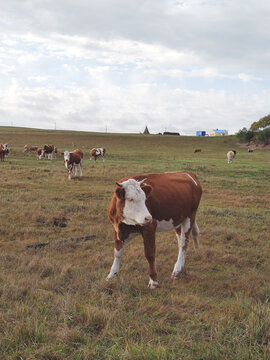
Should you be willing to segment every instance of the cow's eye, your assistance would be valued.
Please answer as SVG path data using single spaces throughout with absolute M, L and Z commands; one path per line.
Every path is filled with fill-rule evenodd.
M 129 199 L 130 202 L 134 202 L 134 199 Z

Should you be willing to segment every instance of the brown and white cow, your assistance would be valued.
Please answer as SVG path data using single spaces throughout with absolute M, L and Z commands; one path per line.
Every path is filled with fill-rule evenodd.
M 4 161 L 5 157 L 8 156 L 9 153 L 8 144 L 0 144 L 0 161 Z
M 80 176 L 83 176 L 83 153 L 81 150 L 77 149 L 72 152 L 66 151 L 64 151 L 64 164 L 68 171 L 68 179 L 70 180 L 73 167 L 74 165 L 75 167 L 75 176 L 77 176 L 78 167 L 80 164 Z
M 232 163 L 232 162 L 236 155 L 236 151 L 234 150 L 232 150 L 228 152 L 227 155 L 227 159 L 228 163 Z
M 24 152 L 28 152 L 37 151 L 38 149 L 38 147 L 36 146 L 31 146 L 25 145 L 24 148 Z
M 96 162 L 97 158 L 101 157 L 103 160 L 104 161 L 105 161 L 106 149 L 104 148 L 93 148 L 92 150 L 91 148 L 90 155 L 90 159 L 91 161 L 93 157 Z
M 114 246 L 114 261 L 107 279 L 111 279 L 118 275 L 119 271 L 120 261 L 125 245 L 140 233 L 143 236 L 145 256 L 149 264 L 149 273 L 150 279 L 148 287 L 153 288 L 158 287 L 157 275 L 155 264 L 155 233 L 165 231 L 175 230 L 179 248 L 178 257 L 172 273 L 172 278 L 175 279 L 179 277 L 184 268 L 185 258 L 189 234 L 192 232 L 195 247 L 198 248 L 198 241 L 199 229 L 196 222 L 196 214 L 199 204 L 202 192 L 201 186 L 195 174 L 190 172 L 167 172 L 162 174 L 146 174 L 125 178 L 117 182 L 117 186 L 114 193 L 108 208 L 108 216 L 114 228 L 115 239 Z
M 39 159 L 40 161 L 42 157 L 45 158 L 46 154 L 48 159 L 53 160 L 54 157 L 55 159 L 55 154 L 57 151 L 56 147 L 52 144 L 45 144 L 41 152 L 41 156 L 40 154 Z
M 43 148 L 42 150 L 42 148 L 38 148 L 36 152 L 37 156 L 37 160 L 39 160 L 43 157 L 41 155 L 42 153 Z

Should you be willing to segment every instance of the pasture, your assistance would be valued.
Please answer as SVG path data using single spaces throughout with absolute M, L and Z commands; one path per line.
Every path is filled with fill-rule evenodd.
M 239 148 L 233 136 L 219 138 L 110 134 L 43 130 L 2 127 L 0 131 L 0 143 L 8 143 L 11 151 L 0 167 L 0 359 L 66 359 L 144 359 L 148 360 L 183 359 L 195 360 L 234 359 L 270 359 L 270 157 L 269 150 L 256 150 L 250 154 L 246 148 Z M 115 187 L 115 181 L 130 174 L 175 171 L 195 171 L 204 190 L 196 221 L 200 229 L 200 250 L 195 252 L 190 238 L 186 259 L 186 274 L 176 282 L 170 278 L 178 252 L 177 242 L 174 232 L 157 234 L 157 250 L 156 257 L 160 288 L 153 290 L 147 289 L 148 275 L 142 240 L 139 236 L 126 246 L 118 278 L 109 282 L 105 280 L 113 261 L 113 229 L 107 217 L 107 207 Z M 84 153 L 84 177 L 68 181 L 61 152 L 81 148 Z M 36 154 L 23 153 L 24 144 L 42 146 L 46 143 L 53 143 L 58 149 L 57 159 L 36 161 Z M 81 236 L 96 235 L 92 240 L 51 245 L 40 249 L 26 249 L 27 245 Z M 89 150 L 94 147 L 105 147 L 107 152 L 106 162 L 89 160 Z M 233 148 L 238 153 L 231 164 L 227 164 L 226 153 Z M 199 147 L 201 152 L 193 153 Z

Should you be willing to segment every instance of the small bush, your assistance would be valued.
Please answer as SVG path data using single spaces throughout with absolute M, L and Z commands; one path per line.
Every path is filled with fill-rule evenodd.
M 244 127 L 243 129 L 239 130 L 237 134 L 236 135 L 238 139 L 242 142 L 249 142 L 254 138 L 255 134 L 255 132 L 251 130 L 248 130 Z

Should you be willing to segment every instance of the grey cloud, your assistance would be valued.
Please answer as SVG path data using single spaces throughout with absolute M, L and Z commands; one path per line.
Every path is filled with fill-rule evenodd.
M 235 71 L 240 68 L 246 71 L 261 72 L 263 68 L 268 73 L 270 55 L 266 50 L 269 46 L 270 35 L 268 27 L 269 19 L 270 3 L 264 0 L 255 3 L 251 0 L 230 1 L 193 1 L 187 2 L 159 1 L 136 1 L 116 0 L 108 2 L 107 0 L 91 1 L 80 0 L 76 1 L 57 0 L 47 1 L 38 0 L 20 1 L 10 0 L 1 5 L 2 19 L 8 19 L 9 32 L 31 32 L 42 35 L 55 34 L 68 34 L 74 36 L 87 36 L 106 40 L 122 38 L 148 43 L 157 43 L 179 51 L 193 51 L 203 57 L 204 61 L 216 66 L 221 66 L 229 71 Z

